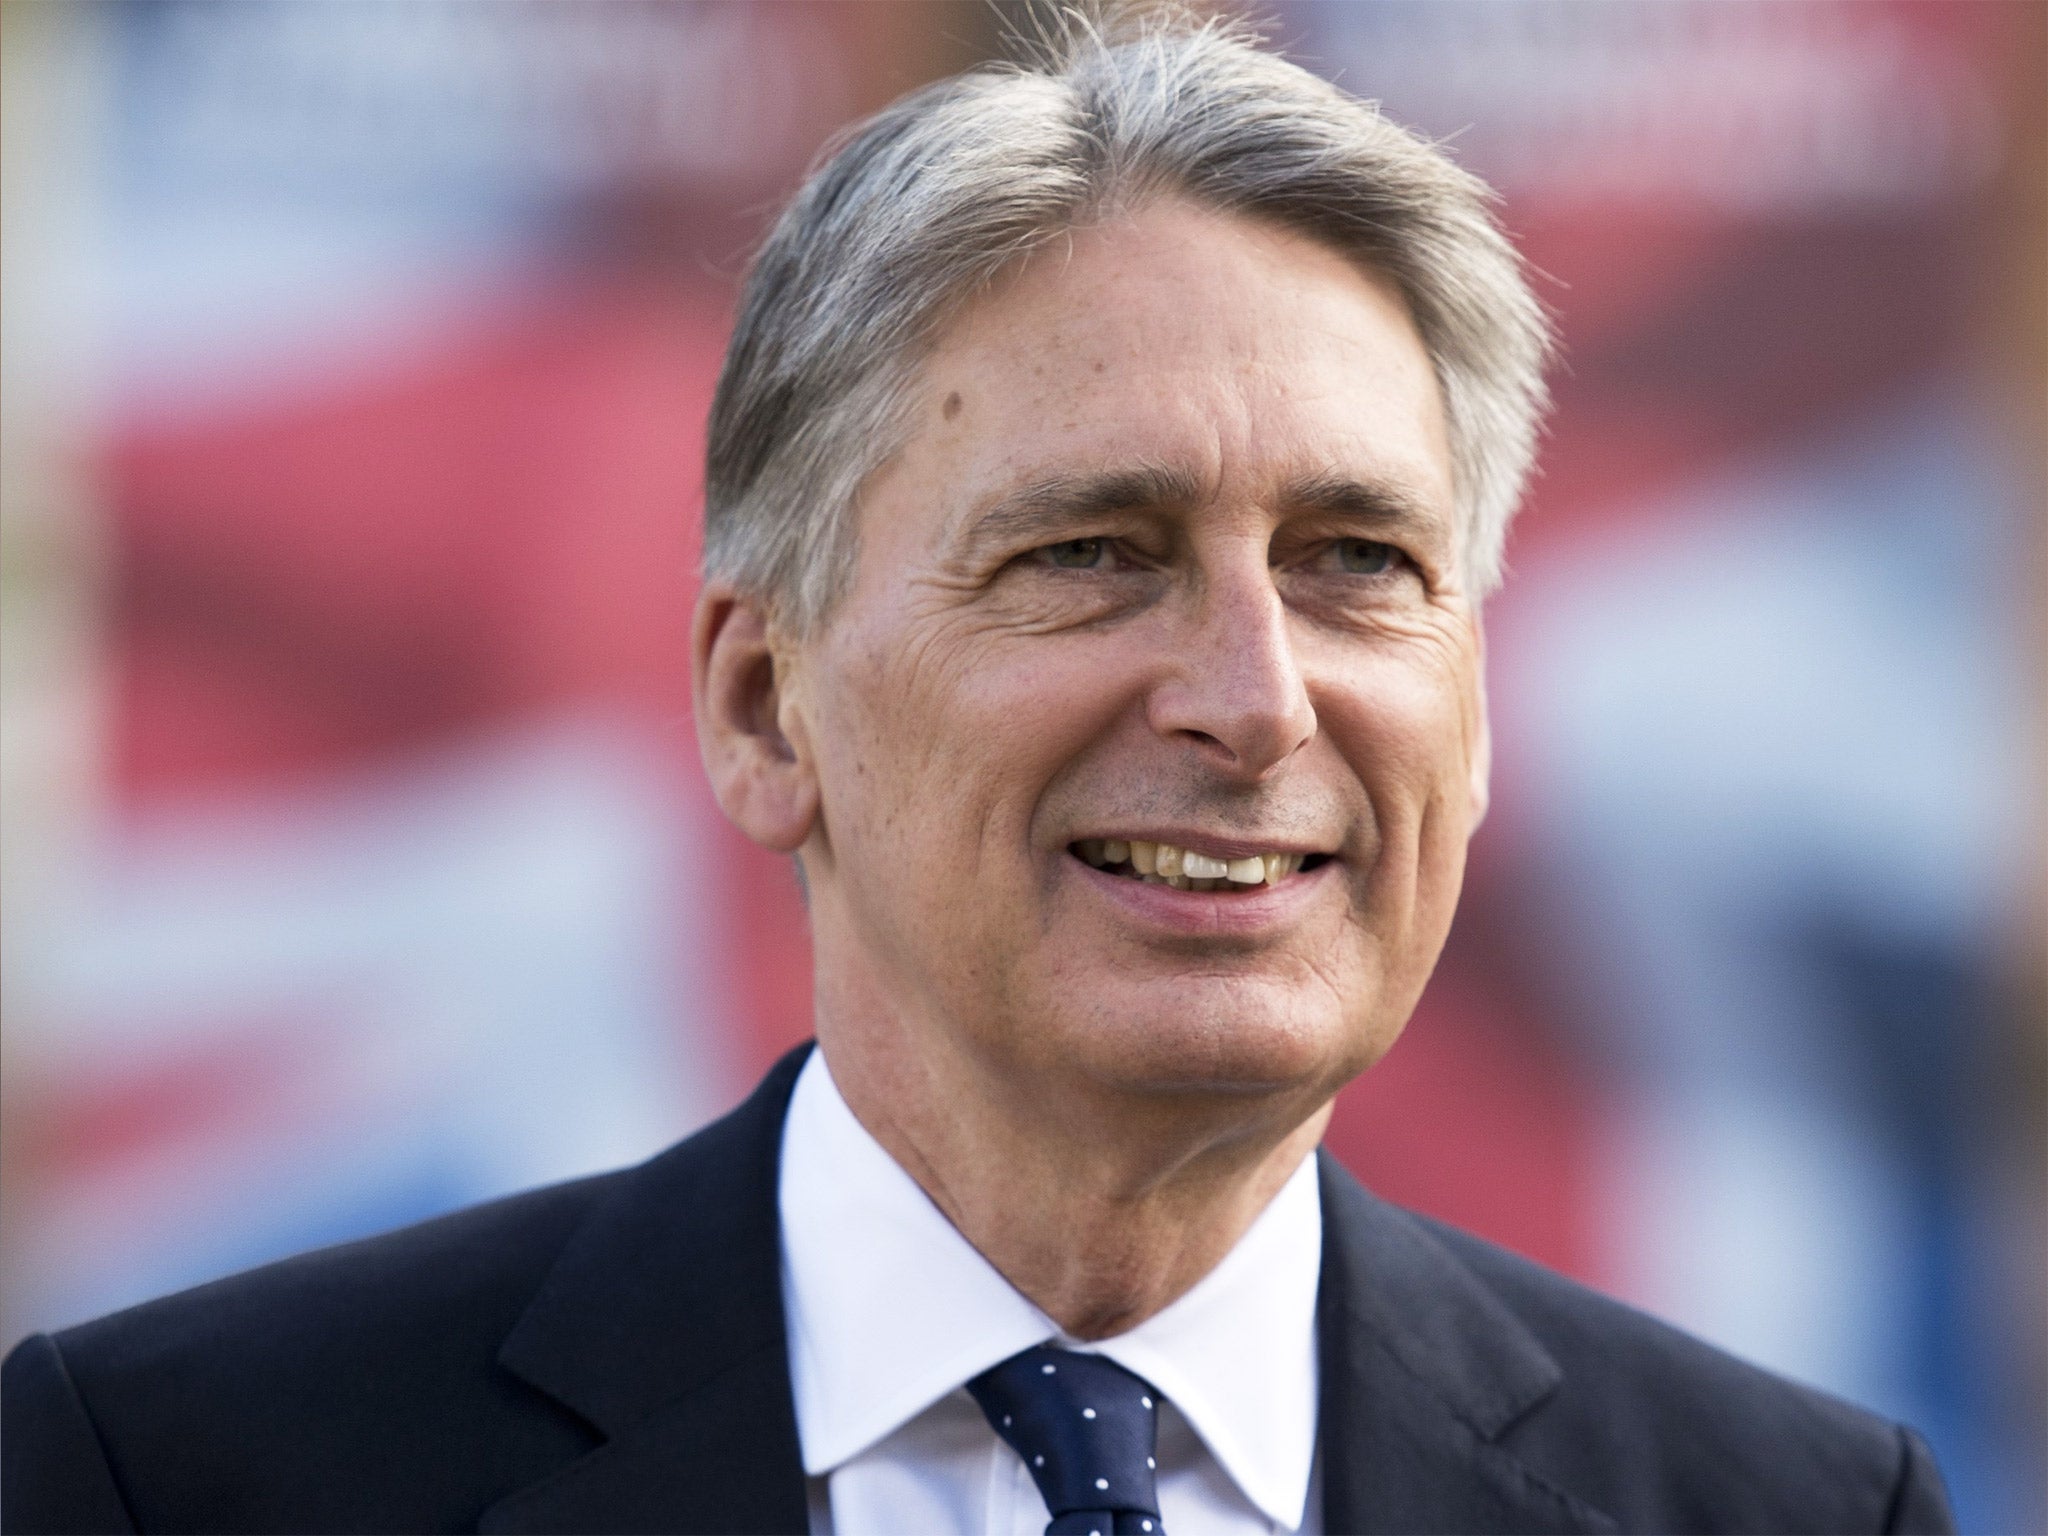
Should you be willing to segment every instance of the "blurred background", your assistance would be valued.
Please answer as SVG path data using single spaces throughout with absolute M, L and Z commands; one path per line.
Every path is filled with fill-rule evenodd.
M 747 250 L 827 135 L 910 87 L 997 52 L 1015 9 L 975 3 L 9 1 L 4 9 L 0 687 L 5 1021 L 0 1221 L 0 1344 L 269 1258 L 649 1153 L 732 1103 L 808 1029 L 808 941 L 791 871 L 738 839 L 710 803 L 689 721 L 686 628 L 693 593 L 703 419 Z M 1774 1367 L 1913 1421 L 1934 1440 L 1970 1531 L 2048 1530 L 2048 1252 L 2041 715 L 2048 390 L 2048 9 L 2035 2 L 1396 0 L 1269 7 L 1288 52 L 1435 137 L 1494 184 L 1567 339 L 1556 423 L 1489 622 L 1499 779 L 1452 947 L 1406 1039 L 1341 1101 L 1331 1145 L 1382 1193 L 1467 1225 Z

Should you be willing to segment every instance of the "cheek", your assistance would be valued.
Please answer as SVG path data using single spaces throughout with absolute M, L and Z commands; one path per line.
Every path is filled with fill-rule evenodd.
M 1399 913 L 1426 929 L 1445 924 L 1460 881 L 1470 817 L 1471 768 L 1477 739 L 1477 674 L 1456 656 L 1387 656 L 1366 659 L 1351 670 L 1349 687 L 1333 691 L 1320 706 L 1324 728 L 1364 787 L 1372 807 L 1377 844 L 1370 876 L 1373 907 L 1383 914 Z
M 1403 647 L 1352 659 L 1317 700 L 1319 718 L 1368 789 L 1391 796 L 1393 807 L 1418 804 L 1447 776 L 1464 778 L 1472 761 L 1478 717 L 1476 673 L 1467 659 L 1429 647 Z
M 1017 638 L 936 626 L 924 633 L 913 627 L 870 635 L 837 668 L 824 719 L 831 744 L 819 750 L 828 835 L 841 842 L 887 836 L 895 842 L 887 869 L 911 867 L 927 877 L 942 862 L 946 879 L 1000 879 L 1007 854 L 1031 850 L 1031 822 L 1049 784 L 1115 716 L 1115 667 L 1074 640 L 1056 637 Z
M 1354 1038 L 1361 1055 L 1351 1068 L 1364 1071 L 1391 1047 L 1421 997 L 1449 932 L 1462 884 L 1469 827 L 1469 766 L 1472 735 L 1460 691 L 1427 669 L 1390 665 L 1373 671 L 1374 688 L 1349 690 L 1323 714 L 1324 727 L 1363 786 L 1371 809 L 1373 839 L 1356 887 L 1354 919 L 1363 945 L 1361 983 L 1348 992 L 1366 1008 Z

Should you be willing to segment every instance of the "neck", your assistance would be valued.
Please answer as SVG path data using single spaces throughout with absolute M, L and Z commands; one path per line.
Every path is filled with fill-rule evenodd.
M 1091 1341 L 1128 1331 L 1176 1300 L 1222 1260 L 1318 1142 L 1330 1114 L 1327 1098 L 1217 1091 L 1131 1092 L 1090 1084 L 1031 1085 L 988 1081 L 970 1059 L 942 1047 L 918 1049 L 827 1018 L 822 1008 L 818 1032 L 837 1086 L 855 1116 L 997 1271 L 1072 1337 Z

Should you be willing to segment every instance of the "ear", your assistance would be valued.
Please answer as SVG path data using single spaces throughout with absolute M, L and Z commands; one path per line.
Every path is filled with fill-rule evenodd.
M 777 852 L 793 852 L 806 841 L 818 813 L 819 791 L 799 708 L 792 708 L 790 652 L 778 640 L 762 603 L 721 582 L 707 582 L 699 597 L 692 622 L 692 686 L 695 721 L 703 760 L 715 795 L 726 816 L 752 840 Z
M 1484 820 L 1490 805 L 1490 781 L 1492 754 L 1486 675 L 1486 649 L 1483 629 L 1475 618 L 1476 645 L 1474 699 L 1476 718 L 1471 739 L 1468 792 L 1470 819 L 1468 834 L 1476 832 Z

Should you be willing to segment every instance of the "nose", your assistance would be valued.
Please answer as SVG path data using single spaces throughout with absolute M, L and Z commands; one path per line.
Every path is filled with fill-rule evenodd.
M 1194 741 L 1215 765 L 1246 781 L 1259 780 L 1311 740 L 1318 725 L 1290 635 L 1288 614 L 1261 549 L 1227 570 L 1206 572 L 1200 591 L 1190 594 L 1182 619 L 1169 630 L 1171 655 L 1166 672 L 1147 698 L 1148 719 L 1159 734 Z

